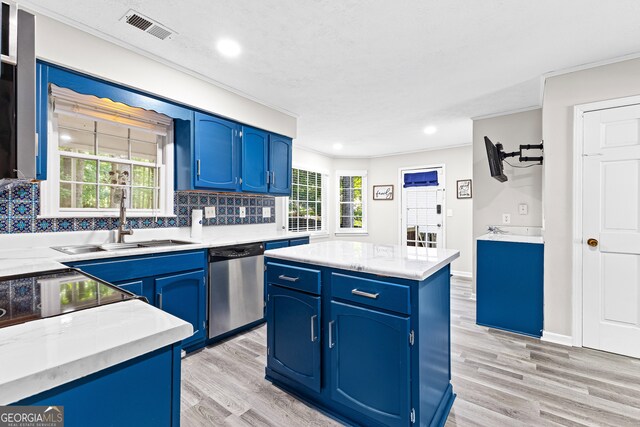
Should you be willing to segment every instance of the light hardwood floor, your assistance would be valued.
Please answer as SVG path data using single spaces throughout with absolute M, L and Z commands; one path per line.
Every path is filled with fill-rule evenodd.
M 640 360 L 610 354 L 588 349 L 564 347 L 517 335 L 477 326 L 475 322 L 475 302 L 471 299 L 470 282 L 453 280 L 452 287 L 452 381 L 457 397 L 446 427 L 481 426 L 640 426 Z M 263 378 L 266 359 L 266 330 L 263 326 L 206 349 L 183 359 L 182 406 L 181 420 L 183 426 L 333 426 L 339 424 L 275 387 Z

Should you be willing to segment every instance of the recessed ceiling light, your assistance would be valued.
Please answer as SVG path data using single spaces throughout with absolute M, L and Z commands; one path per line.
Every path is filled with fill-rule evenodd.
M 72 137 L 70 135 L 66 134 L 61 134 L 60 137 L 61 140 L 66 141 L 71 141 Z
M 234 40 L 225 38 L 218 41 L 216 46 L 218 51 L 224 56 L 233 58 L 239 56 L 242 51 L 240 44 Z
M 434 134 L 437 132 L 437 128 L 434 126 L 429 126 L 425 127 L 424 130 L 423 130 L 425 134 L 430 135 Z
M 343 144 L 341 143 L 334 143 L 332 147 L 333 147 L 333 149 L 338 151 L 343 149 Z

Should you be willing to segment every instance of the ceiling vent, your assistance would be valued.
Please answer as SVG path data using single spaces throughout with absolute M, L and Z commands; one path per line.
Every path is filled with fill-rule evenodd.
M 147 33 L 162 40 L 169 38 L 176 33 L 165 26 L 133 10 L 129 10 L 122 18 L 121 21 L 126 23 Z

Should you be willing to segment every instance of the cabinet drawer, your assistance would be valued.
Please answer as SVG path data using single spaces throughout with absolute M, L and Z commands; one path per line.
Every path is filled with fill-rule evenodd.
M 321 275 L 319 270 L 305 268 L 293 266 L 272 262 L 267 262 L 267 282 L 270 284 L 276 284 L 280 286 L 303 291 L 314 294 L 319 295 L 321 287 L 320 280 Z
M 354 302 L 364 305 L 410 315 L 410 290 L 408 286 L 401 285 L 397 284 L 336 273 L 332 273 L 331 278 L 331 297 Z
M 310 239 L 307 237 L 302 238 L 290 239 L 290 246 L 294 246 L 303 245 L 309 244 L 309 240 Z
M 266 242 L 265 245 L 265 250 L 268 250 L 281 248 L 288 247 L 289 245 L 289 241 L 287 240 L 282 240 L 280 241 L 274 241 Z

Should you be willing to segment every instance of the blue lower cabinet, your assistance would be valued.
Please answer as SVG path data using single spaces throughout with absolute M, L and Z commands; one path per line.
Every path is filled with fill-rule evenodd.
M 141 280 L 134 281 L 129 281 L 112 283 L 120 288 L 132 293 L 138 296 L 143 296 L 144 282 Z
M 304 245 L 309 244 L 309 237 L 304 237 L 302 238 L 291 239 L 289 242 L 291 243 L 288 245 L 293 246 Z
M 206 333 L 206 324 L 204 315 L 206 311 L 206 283 L 204 270 L 198 270 L 198 271 L 167 276 L 155 280 L 156 298 L 155 304 L 159 308 L 179 318 L 192 324 L 194 332 L 192 336 L 183 340 L 182 345 L 186 347 L 194 343 L 205 339 Z
M 320 297 L 292 290 L 268 284 L 267 321 L 269 325 L 267 336 L 268 350 L 268 366 L 274 371 L 286 377 L 292 381 L 316 392 L 320 391 L 321 379 L 320 348 Z
M 274 241 L 266 242 L 265 245 L 265 250 L 277 249 L 287 247 L 289 247 L 289 240 L 281 240 L 279 241 Z
M 410 424 L 410 367 L 409 318 L 389 314 L 353 305 L 331 301 L 331 315 L 327 335 L 330 351 L 330 389 L 332 399 L 387 426 L 406 426 Z
M 165 347 L 52 389 L 14 403 L 13 405 L 36 406 L 64 406 L 64 426 L 71 427 L 153 426 L 158 427 L 178 427 L 180 423 L 180 371 L 181 361 L 179 344 Z

